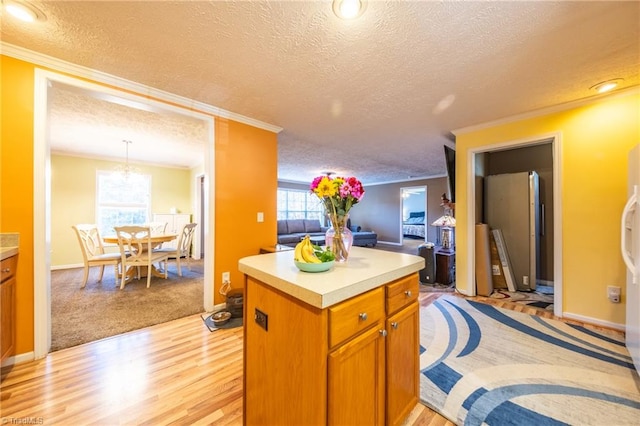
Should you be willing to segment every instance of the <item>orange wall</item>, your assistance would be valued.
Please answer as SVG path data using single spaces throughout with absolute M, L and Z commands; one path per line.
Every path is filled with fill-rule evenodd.
M 277 204 L 277 138 L 273 133 L 237 122 L 219 119 L 216 122 L 216 183 L 215 188 L 216 198 L 215 212 L 216 216 L 215 233 L 215 287 L 214 304 L 222 303 L 226 300 L 218 291 L 221 284 L 221 274 L 226 271 L 230 272 L 231 284 L 233 288 L 244 287 L 244 275 L 238 271 L 238 260 L 243 257 L 256 254 L 262 246 L 276 244 Z M 257 223 L 257 212 L 264 212 L 264 222 Z
M 16 354 L 32 351 L 34 330 L 33 313 L 34 276 L 33 271 L 33 229 L 34 225 L 33 212 L 33 190 L 34 186 L 33 128 L 34 66 L 2 55 L 1 60 L 1 109 L 0 113 L 1 131 L 1 146 L 0 169 L 1 182 L 0 203 L 0 233 L 15 232 L 20 233 L 20 240 L 17 276 L 16 301 L 17 316 L 16 323 Z
M 221 285 L 221 271 L 230 271 L 233 288 L 242 286 L 243 280 L 237 266 L 241 257 L 258 253 L 260 247 L 266 244 L 275 244 L 276 232 L 277 150 L 277 137 L 275 133 L 225 119 L 216 118 L 215 139 L 215 204 L 216 224 L 215 235 L 214 284 L 215 304 L 224 301 L 218 290 Z M 33 227 L 34 223 L 33 198 L 33 175 L 34 147 L 33 134 L 34 64 L 1 55 L 1 141 L 0 174 L 1 178 L 0 207 L 0 232 L 19 232 L 20 238 L 17 284 L 16 354 L 24 354 L 33 351 L 34 325 Z M 264 213 L 265 223 L 257 223 L 256 216 L 259 211 Z

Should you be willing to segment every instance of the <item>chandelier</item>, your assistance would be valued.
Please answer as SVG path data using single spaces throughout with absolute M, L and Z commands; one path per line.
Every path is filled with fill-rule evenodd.
M 114 172 L 119 175 L 119 177 L 126 181 L 133 175 L 137 174 L 137 169 L 129 164 L 129 146 L 133 142 L 129 140 L 122 140 L 123 143 L 125 143 L 126 149 L 125 163 L 117 166 L 116 167 Z

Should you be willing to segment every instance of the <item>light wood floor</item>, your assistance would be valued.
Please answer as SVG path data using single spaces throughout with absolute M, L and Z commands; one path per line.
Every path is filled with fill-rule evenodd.
M 0 393 L 0 414 L 3 424 L 11 424 L 26 418 L 32 420 L 32 424 L 59 425 L 127 425 L 136 424 L 163 425 L 167 424 L 186 425 L 198 424 L 233 425 L 242 424 L 242 328 L 209 332 L 199 314 L 182 319 L 52 353 L 43 359 L 4 369 Z M 419 404 L 406 421 L 406 425 L 453 425 L 449 420 Z M 504 308 L 551 317 L 552 314 L 521 305 L 484 298 L 475 298 Z M 420 293 L 420 304 L 427 305 L 444 293 Z

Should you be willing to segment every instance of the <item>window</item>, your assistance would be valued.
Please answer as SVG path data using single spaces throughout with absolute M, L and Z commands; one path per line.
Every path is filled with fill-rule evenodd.
M 324 208 L 320 200 L 308 190 L 284 189 L 278 189 L 277 196 L 277 219 L 315 219 L 320 220 L 323 224 L 324 212 Z
M 100 231 L 101 235 L 115 235 L 114 226 L 129 225 L 140 225 L 149 221 L 150 209 L 151 175 L 131 174 L 126 180 L 121 176 L 110 171 L 97 171 L 97 191 L 96 222 Z

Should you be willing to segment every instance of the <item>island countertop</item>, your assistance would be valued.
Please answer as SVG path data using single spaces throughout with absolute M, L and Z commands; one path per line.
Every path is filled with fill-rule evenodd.
M 352 247 L 347 263 L 337 263 L 330 271 L 315 273 L 302 272 L 295 265 L 293 259 L 294 251 L 286 251 L 250 256 L 239 260 L 239 271 L 312 306 L 323 309 L 370 290 L 423 269 L 425 265 L 424 258 L 414 255 L 390 252 L 371 248 Z

